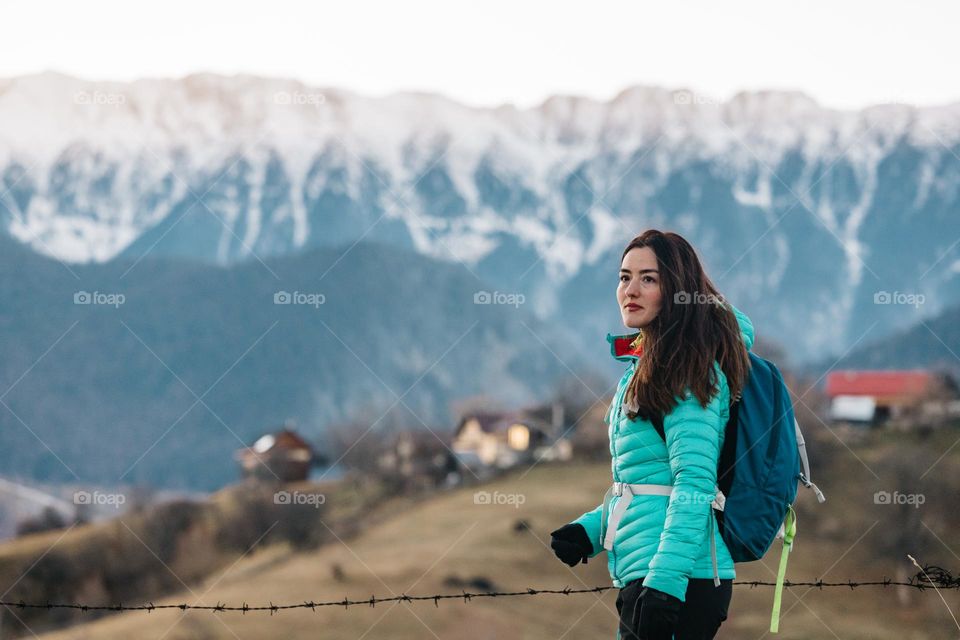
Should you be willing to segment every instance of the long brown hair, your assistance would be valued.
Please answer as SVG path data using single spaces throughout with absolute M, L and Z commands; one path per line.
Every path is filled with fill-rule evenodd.
M 683 399 L 687 387 L 704 408 L 718 389 L 719 381 L 713 366 L 714 361 L 718 362 L 727 380 L 732 399 L 740 394 L 749 370 L 749 359 L 735 315 L 706 274 L 694 249 L 683 237 L 675 233 L 650 229 L 633 239 L 624 250 L 621 261 L 631 249 L 649 247 L 655 254 L 658 264 L 661 307 L 657 316 L 648 326 L 642 328 L 642 353 L 624 396 L 628 417 L 634 419 L 638 416 L 650 420 L 661 420 L 677 403 L 676 395 Z

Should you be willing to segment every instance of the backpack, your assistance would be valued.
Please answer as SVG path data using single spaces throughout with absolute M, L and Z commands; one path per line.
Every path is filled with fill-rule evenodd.
M 749 351 L 750 369 L 742 393 L 731 405 L 717 471 L 720 509 L 713 508 L 721 535 L 735 563 L 755 561 L 763 557 L 776 538 L 783 538 L 783 544 L 775 591 L 770 632 L 778 632 L 780 605 L 788 554 L 791 550 L 796 532 L 796 515 L 792 506 L 798 490 L 798 481 L 815 492 L 818 502 L 825 502 L 825 497 L 818 487 L 810 481 L 810 470 L 804 439 L 794 413 L 789 391 L 777 366 Z M 662 418 L 654 421 L 654 426 L 665 442 Z

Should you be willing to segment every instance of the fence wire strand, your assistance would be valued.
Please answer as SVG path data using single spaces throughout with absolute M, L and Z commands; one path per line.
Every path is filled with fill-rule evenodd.
M 381 598 L 372 595 L 366 599 L 353 600 L 346 598 L 330 601 L 306 601 L 294 604 L 275 604 L 271 601 L 266 605 L 250 605 L 245 602 L 239 606 L 229 606 L 218 601 L 216 605 L 166 604 L 156 605 L 151 602 L 135 605 L 116 604 L 112 605 L 91 605 L 71 603 L 29 603 L 22 601 L 0 601 L 0 606 L 24 609 L 73 609 L 83 611 L 148 611 L 168 609 L 191 610 L 207 610 L 216 612 L 237 611 L 244 613 L 248 612 L 269 611 L 272 615 L 282 610 L 299 609 L 312 609 L 334 606 L 347 608 L 360 605 L 371 607 L 388 602 L 398 602 L 433 601 L 438 608 L 440 600 L 459 599 L 468 602 L 475 598 L 530 596 L 549 594 L 567 595 L 585 593 L 598 593 L 619 588 L 614 586 L 597 586 L 589 588 L 537 589 L 530 588 L 520 591 L 485 591 L 474 593 L 468 592 L 414 596 L 405 594 Z M 821 580 L 809 582 L 798 582 L 784 581 L 784 587 L 813 587 L 819 589 L 837 587 L 853 589 L 860 587 L 875 586 L 887 587 L 896 586 L 915 588 L 922 591 L 928 589 L 960 589 L 960 577 L 955 577 L 947 570 L 939 566 L 927 565 L 907 581 L 896 581 L 886 578 L 881 580 L 860 582 L 848 580 L 844 582 L 828 582 Z M 735 581 L 733 585 L 753 588 L 761 586 L 775 586 L 775 582 L 755 581 Z

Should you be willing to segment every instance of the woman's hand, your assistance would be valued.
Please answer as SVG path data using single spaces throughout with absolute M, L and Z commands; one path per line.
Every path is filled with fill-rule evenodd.
M 679 612 L 683 604 L 678 598 L 650 587 L 644 587 L 639 596 L 641 602 L 637 633 L 642 640 L 671 640 L 679 618 Z
M 572 567 L 582 562 L 586 564 L 588 556 L 592 550 L 592 545 L 583 526 L 572 522 L 552 532 L 551 548 L 560 560 Z

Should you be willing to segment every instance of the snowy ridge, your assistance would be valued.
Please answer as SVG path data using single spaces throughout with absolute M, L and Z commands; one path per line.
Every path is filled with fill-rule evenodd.
M 892 103 L 852 113 L 825 109 L 796 91 L 743 93 L 722 104 L 690 92 L 635 86 L 604 102 L 573 96 L 554 96 L 535 108 L 472 108 L 433 94 L 400 93 L 374 99 L 331 88 L 309 87 L 293 80 L 199 74 L 177 79 L 143 79 L 131 83 L 91 82 L 51 72 L 5 80 L 0 87 L 0 170 L 6 169 L 4 205 L 9 213 L 8 232 L 41 252 L 69 261 L 108 260 L 165 217 L 175 204 L 198 189 L 200 175 L 212 180 L 241 154 L 252 166 L 245 180 L 254 194 L 247 209 L 223 202 L 218 217 L 233 228 L 243 219 L 242 244 L 252 248 L 266 225 L 258 206 L 270 155 L 280 157 L 292 193 L 319 194 L 329 188 L 322 174 L 308 175 L 317 155 L 329 151 L 335 164 L 346 169 L 346 196 L 357 203 L 364 172 L 373 166 L 388 191 L 379 203 L 388 217 L 405 218 L 419 250 L 444 256 L 429 233 L 413 231 L 426 224 L 469 262 L 479 259 L 495 246 L 488 234 L 497 231 L 519 235 L 563 273 L 572 273 L 610 242 L 599 238 L 588 241 L 561 233 L 574 221 L 562 199 L 562 184 L 577 167 L 603 159 L 591 182 L 600 193 L 641 148 L 648 150 L 659 169 L 646 188 L 655 188 L 677 167 L 693 159 L 719 159 L 737 173 L 759 166 L 776 167 L 789 150 L 800 150 L 806 158 L 844 154 L 867 176 L 880 151 L 904 136 L 921 145 L 955 143 L 960 137 L 960 105 L 920 109 Z M 538 205 L 509 216 L 483 206 L 474 175 L 484 160 L 537 196 Z M 442 166 L 471 219 L 447 220 L 423 214 L 412 188 L 431 166 Z M 301 247 L 316 230 L 312 228 L 302 198 L 292 197 L 281 215 L 294 221 L 289 248 Z M 243 258 L 250 249 L 230 249 L 233 233 L 225 228 L 212 258 L 222 262 Z M 862 215 L 852 215 L 840 230 L 827 209 L 816 208 L 837 234 L 853 244 Z M 738 186 L 737 199 L 760 207 L 770 188 L 761 183 L 754 192 Z M 10 194 L 22 181 L 35 186 L 28 205 L 22 208 Z M 70 198 L 58 198 L 55 190 L 66 181 L 71 184 Z M 588 218 L 603 227 L 603 206 Z M 555 252 L 557 242 L 571 245 Z
M 649 225 L 675 229 L 691 238 L 726 294 L 736 298 L 772 336 L 811 356 L 845 348 L 874 323 L 879 331 L 900 327 L 960 301 L 960 163 L 960 103 L 919 108 L 893 101 L 856 111 L 826 109 L 802 93 L 787 91 L 742 92 L 723 102 L 683 89 L 634 86 L 605 101 L 559 94 L 532 108 L 468 106 L 436 94 L 404 92 L 374 98 L 288 79 L 197 74 L 178 79 L 142 79 L 131 83 L 91 82 L 51 72 L 0 81 L 0 230 L 42 253 L 71 263 L 164 256 L 224 264 L 365 240 L 390 244 L 446 261 L 460 261 L 491 287 L 524 293 L 543 320 L 560 311 L 584 337 L 610 329 L 610 269 L 627 239 Z M 926 306 L 876 305 L 874 295 L 881 291 L 924 294 Z

